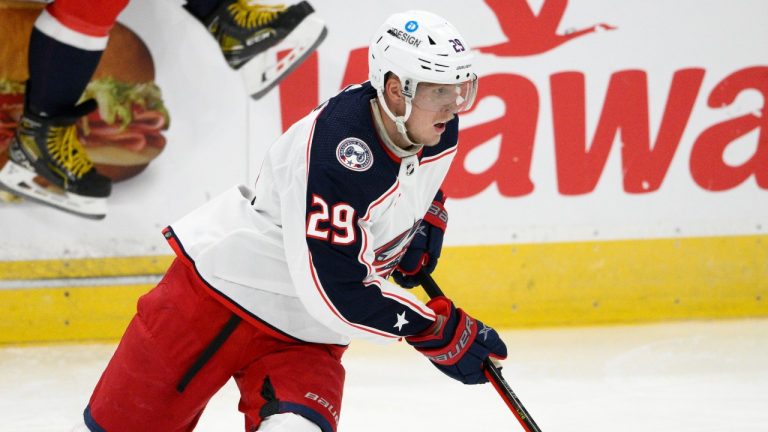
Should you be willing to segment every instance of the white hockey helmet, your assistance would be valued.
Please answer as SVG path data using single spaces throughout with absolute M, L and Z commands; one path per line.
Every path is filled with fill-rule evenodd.
M 369 78 L 372 85 L 377 91 L 385 112 L 397 124 L 399 132 L 405 135 L 405 121 L 409 118 L 413 103 L 421 109 L 436 111 L 444 109 L 460 112 L 469 109 L 474 101 L 477 89 L 477 77 L 474 71 L 474 54 L 456 28 L 444 19 L 430 12 L 414 10 L 395 14 L 389 17 L 373 36 L 369 48 Z M 395 74 L 401 82 L 402 93 L 406 100 L 406 111 L 403 116 L 397 117 L 390 110 L 383 98 L 385 77 L 388 72 Z M 441 86 L 418 85 L 423 83 L 444 84 Z

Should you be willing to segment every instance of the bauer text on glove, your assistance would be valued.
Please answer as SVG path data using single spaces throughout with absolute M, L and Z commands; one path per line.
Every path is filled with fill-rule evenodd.
M 483 362 L 489 357 L 503 360 L 507 355 L 507 348 L 494 329 L 485 325 L 480 321 L 471 317 L 462 310 L 456 308 L 450 300 L 444 297 L 436 297 L 426 304 L 438 315 L 435 324 L 422 334 L 406 337 L 407 342 L 423 354 L 443 373 L 466 384 L 480 384 L 488 381 L 483 372 Z

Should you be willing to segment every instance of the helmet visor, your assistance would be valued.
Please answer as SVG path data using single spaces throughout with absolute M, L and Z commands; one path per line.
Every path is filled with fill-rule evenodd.
M 477 91 L 477 77 L 471 79 L 457 84 L 442 84 L 422 82 L 418 83 L 415 94 L 412 100 L 413 104 L 420 109 L 433 112 L 450 111 L 456 113 L 462 112 L 470 109 L 475 99 Z

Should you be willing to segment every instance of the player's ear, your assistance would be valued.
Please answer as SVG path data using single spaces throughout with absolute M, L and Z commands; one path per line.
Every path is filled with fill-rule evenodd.
M 401 91 L 401 84 L 399 78 L 395 75 L 391 73 L 386 74 L 384 88 L 384 95 L 391 109 L 400 116 L 404 111 L 405 99 Z
M 401 91 L 401 84 L 399 78 L 395 75 L 390 72 L 386 74 L 385 81 L 384 92 L 387 97 L 393 102 L 403 98 Z

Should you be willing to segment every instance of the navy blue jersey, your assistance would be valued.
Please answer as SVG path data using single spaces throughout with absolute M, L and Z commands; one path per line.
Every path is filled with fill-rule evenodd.
M 393 340 L 423 331 L 435 320 L 435 313 L 410 293 L 387 279 L 403 254 L 444 179 L 456 150 L 459 120 L 450 120 L 439 144 L 403 157 L 397 156 L 378 134 L 370 101 L 377 96 L 375 90 L 366 83 L 345 90 L 292 126 L 269 150 L 253 190 L 243 186 L 233 189 L 174 224 L 173 229 L 185 254 L 193 260 L 200 274 L 225 303 L 286 334 L 301 340 L 328 343 L 347 343 L 352 336 L 377 341 Z

